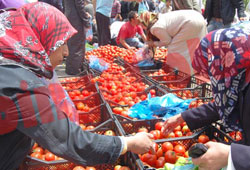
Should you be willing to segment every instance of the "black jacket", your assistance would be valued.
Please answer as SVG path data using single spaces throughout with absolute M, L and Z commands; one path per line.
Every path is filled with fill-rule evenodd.
M 242 0 L 221 0 L 221 17 L 225 25 L 230 23 L 233 22 L 235 14 L 235 11 L 237 8 L 238 18 L 242 17 L 246 17 L 245 13 L 244 12 L 245 8 L 244 5 L 244 1 Z M 206 3 L 205 9 L 204 16 L 207 20 L 208 24 L 212 17 L 212 1 L 214 0 L 207 0 Z
M 233 144 L 231 145 L 232 157 L 233 163 L 236 169 L 237 170 L 249 170 L 250 168 L 250 128 L 249 124 L 250 120 L 250 107 L 249 103 L 250 99 L 250 85 L 248 85 L 245 89 L 240 91 L 239 94 L 238 103 L 236 107 L 233 111 L 239 113 L 240 115 L 240 123 L 242 124 L 243 130 L 244 141 L 242 142 L 246 145 L 238 144 Z M 205 104 L 197 108 L 185 111 L 182 114 L 183 119 L 186 121 L 191 130 L 193 130 L 210 124 L 220 119 L 214 103 L 208 103 L 210 104 Z

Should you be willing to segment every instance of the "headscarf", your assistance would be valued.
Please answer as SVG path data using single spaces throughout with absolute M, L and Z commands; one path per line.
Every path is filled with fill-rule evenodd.
M 221 29 L 210 33 L 205 36 L 202 40 L 198 48 L 196 49 L 194 58 L 192 64 L 193 68 L 198 72 L 208 75 L 211 81 L 212 88 L 213 92 L 213 96 L 215 100 L 215 105 L 223 123 L 227 130 L 243 130 L 239 123 L 239 119 L 240 113 L 232 112 L 236 105 L 238 101 L 238 97 L 239 91 L 243 89 L 247 85 L 246 78 L 246 72 L 250 65 L 250 23 L 248 22 L 227 29 Z
M 146 12 L 141 13 L 139 19 L 140 23 L 142 23 L 147 29 L 149 27 L 153 20 L 154 21 L 158 17 L 156 13 L 151 13 L 153 12 L 144 11 Z
M 0 14 L 0 65 L 9 65 L 14 64 L 19 65 L 34 72 L 36 75 L 45 77 L 50 79 L 53 75 L 53 70 L 52 66 L 50 62 L 49 55 L 53 52 L 59 47 L 63 45 L 66 41 L 76 33 L 76 31 L 71 25 L 65 16 L 59 10 L 52 6 L 48 4 L 40 2 L 36 2 L 34 3 L 27 4 L 20 8 L 16 10 L 7 11 Z

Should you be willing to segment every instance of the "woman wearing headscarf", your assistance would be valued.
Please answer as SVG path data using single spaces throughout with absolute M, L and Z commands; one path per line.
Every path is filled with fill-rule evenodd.
M 156 14 L 148 12 L 145 12 L 140 15 L 140 20 L 142 25 L 146 31 L 149 46 L 160 47 L 165 46 L 168 50 L 168 56 L 165 62 L 172 67 L 175 67 L 184 72 L 192 75 L 193 71 L 191 65 L 192 58 L 194 51 L 198 45 L 200 41 L 206 34 L 206 22 L 203 17 L 199 12 L 192 10 L 179 10 L 163 14 Z
M 104 136 L 84 131 L 76 124 L 70 121 L 64 112 L 54 103 L 44 79 L 51 79 L 53 76 L 53 69 L 63 60 L 63 56 L 68 56 L 68 49 L 66 43 L 76 32 L 64 15 L 60 11 L 48 4 L 39 2 L 25 5 L 16 10 L 1 11 L 0 16 L 0 102 L 1 100 L 0 109 L 0 161 L 0 170 L 7 170 L 17 169 L 19 165 L 23 160 L 30 150 L 34 142 L 38 142 L 41 146 L 55 154 L 77 164 L 90 165 L 115 162 L 118 157 L 127 150 L 137 153 L 143 153 L 152 148 L 152 143 L 149 134 L 145 133 L 132 137 L 118 137 Z
M 164 132 L 166 134 L 173 130 L 174 127 L 185 120 L 192 131 L 193 130 L 208 125 L 220 119 L 227 131 L 241 131 L 243 135 L 243 144 L 234 144 L 228 145 L 212 142 L 207 143 L 208 150 L 202 157 L 192 160 L 195 164 L 199 165 L 201 170 L 206 169 L 219 169 L 224 167 L 227 165 L 233 167 L 238 170 L 246 170 L 250 169 L 250 128 L 249 124 L 250 118 L 250 106 L 248 102 L 250 101 L 249 71 L 250 65 L 250 23 L 245 24 L 241 24 L 231 28 L 218 30 L 205 35 L 196 51 L 192 65 L 195 70 L 210 78 L 212 87 L 214 101 L 213 103 L 205 104 L 197 108 L 186 111 L 165 121 Z

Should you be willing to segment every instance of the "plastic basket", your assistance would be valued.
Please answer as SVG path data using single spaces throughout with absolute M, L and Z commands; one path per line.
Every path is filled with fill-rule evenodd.
M 66 160 L 50 161 L 45 161 L 31 157 L 32 156 L 27 156 L 27 157 L 23 163 L 20 167 L 19 170 L 71 170 L 77 165 Z M 121 156 L 120 157 L 114 164 L 103 164 L 92 166 L 94 167 L 98 170 L 107 170 L 105 169 L 113 170 L 114 168 L 117 164 L 125 166 L 129 166 L 131 170 L 143 170 L 143 167 L 137 155 L 134 154 L 130 152 L 127 152 L 127 153 Z M 117 121 L 109 120 L 101 124 L 92 130 L 89 131 L 95 133 L 99 134 L 103 134 L 108 130 L 113 130 L 116 134 L 117 135 L 122 135 L 121 131 L 117 125 Z
M 95 107 L 100 105 L 104 103 L 105 102 L 102 95 L 99 93 L 95 93 L 83 99 L 75 99 L 72 101 L 76 104 L 77 102 L 81 102 L 88 106 L 90 108 L 95 108 Z
M 84 87 L 85 85 L 90 83 L 92 78 L 92 75 L 87 74 L 87 75 L 80 76 L 68 77 L 60 78 L 61 85 L 67 90 L 75 89 L 79 89 Z
M 72 100 L 76 100 L 83 99 L 95 93 L 99 93 L 99 89 L 97 84 L 95 83 L 89 83 L 85 85 L 83 85 L 80 89 L 76 89 L 68 90 L 67 91 Z M 79 96 L 73 96 L 73 99 L 71 95 L 70 95 L 72 92 L 76 93 L 80 93 Z

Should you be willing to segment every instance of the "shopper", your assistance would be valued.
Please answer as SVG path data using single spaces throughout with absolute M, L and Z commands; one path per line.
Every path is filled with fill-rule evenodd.
M 249 74 L 250 60 L 249 56 L 250 50 L 250 23 L 246 24 L 241 24 L 232 28 L 222 29 L 207 34 L 205 38 L 204 37 L 195 53 L 194 59 L 192 64 L 194 69 L 198 72 L 210 78 L 211 82 L 214 99 L 214 103 L 204 104 L 197 108 L 189 110 L 170 118 L 165 121 L 163 132 L 167 134 L 184 121 L 186 121 L 188 126 L 192 130 L 208 125 L 220 119 L 226 130 L 242 131 L 243 135 L 243 144 L 237 144 L 225 145 L 220 143 L 210 142 L 206 144 L 208 150 L 204 155 L 197 159 L 193 159 L 194 164 L 199 165 L 201 170 L 219 169 L 225 167 L 228 163 L 233 165 L 236 170 L 250 170 L 250 129 L 249 125 L 250 117 L 250 106 L 247 101 L 250 101 L 250 79 Z
M 122 25 L 119 31 L 119 33 L 116 39 L 117 44 L 122 47 L 127 49 L 134 48 L 139 48 L 143 47 L 144 43 L 140 41 L 138 37 L 136 37 L 137 32 L 140 35 L 144 42 L 146 42 L 146 37 L 141 26 L 139 25 L 140 23 L 138 13 L 134 11 L 130 11 L 128 15 L 129 21 Z
M 206 22 L 203 17 L 200 13 L 194 10 L 178 10 L 167 13 L 163 14 L 156 14 L 148 12 L 141 13 L 140 20 L 142 25 L 146 31 L 147 38 L 149 46 L 160 46 L 158 47 L 164 46 L 168 48 L 168 54 L 166 59 L 166 63 L 172 67 L 175 67 L 184 72 L 188 74 L 193 74 L 193 70 L 191 65 L 191 61 L 193 56 L 194 51 L 198 45 L 200 41 L 206 34 Z
M 227 28 L 231 27 L 233 21 L 237 10 L 237 14 L 240 21 L 242 21 L 246 20 L 246 16 L 244 12 L 245 8 L 244 4 L 244 0 L 207 0 L 206 2 L 204 14 L 204 16 L 207 20 L 208 24 L 207 30 L 208 28 L 208 32 L 210 32 L 214 30 L 223 28 Z
M 189 9 L 196 10 L 196 11 L 201 13 L 201 9 L 199 5 L 197 0 L 172 0 L 173 11 L 176 10 L 182 10 Z
M 71 75 L 76 75 L 85 70 L 87 68 L 83 68 L 83 64 L 86 60 L 85 59 L 85 50 L 86 32 L 90 27 L 90 18 L 91 20 L 90 14 L 87 13 L 85 9 L 85 1 L 87 0 L 73 0 L 75 1 L 69 0 L 64 0 L 64 12 L 68 19 L 72 25 L 72 26 L 79 32 L 71 38 L 68 42 L 69 50 L 69 55 L 66 60 L 66 68 L 65 70 L 66 74 Z
M 67 117 L 54 103 L 42 78 L 52 79 L 53 74 L 53 70 L 63 59 L 63 57 L 68 55 L 66 43 L 76 32 L 67 19 L 61 12 L 49 4 L 38 2 L 25 5 L 21 8 L 17 10 L 11 10 L 0 14 L 1 21 L 0 48 L 0 98 L 1 103 L 0 108 L 1 115 L 0 120 L 0 170 L 7 170 L 17 169 L 20 164 L 31 149 L 34 140 L 42 146 L 57 155 L 77 164 L 86 165 L 92 165 L 104 163 L 114 163 L 120 155 L 128 150 L 137 153 L 142 153 L 146 152 L 150 149 L 153 151 L 152 143 L 150 139 L 151 135 L 146 133 L 140 133 L 132 137 L 104 136 L 84 131 L 77 125 L 69 121 Z

